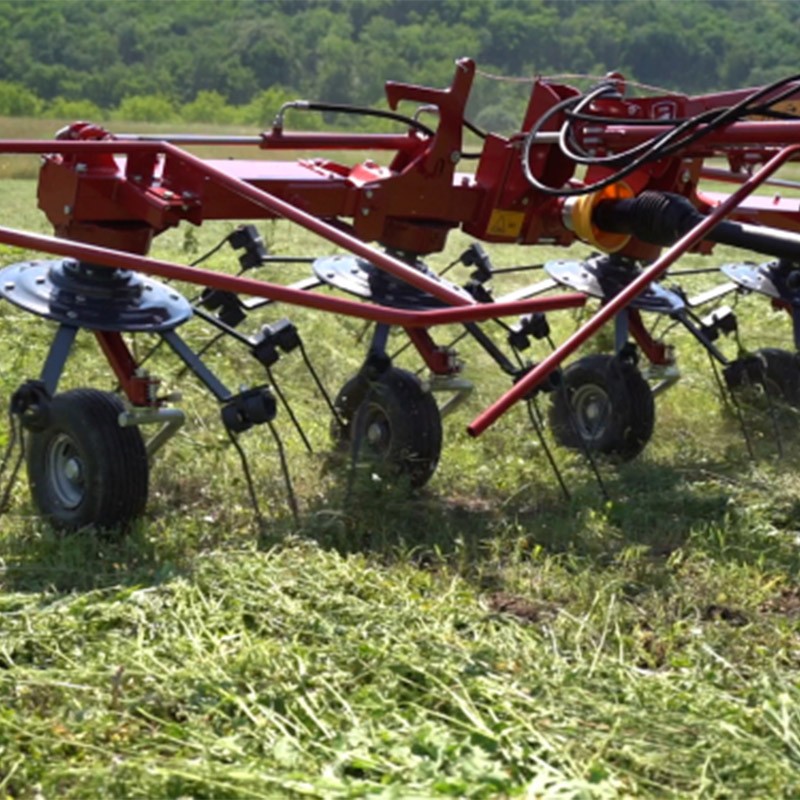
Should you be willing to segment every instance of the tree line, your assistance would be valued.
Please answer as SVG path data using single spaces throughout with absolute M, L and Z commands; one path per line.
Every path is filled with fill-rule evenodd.
M 470 55 L 485 73 L 513 77 L 570 73 L 601 75 L 612 70 L 646 84 L 692 93 L 762 84 L 798 72 L 800 2 L 796 0 L 214 0 L 82 0 L 0 0 L 0 115 L 143 119 L 156 122 L 173 120 L 266 125 L 283 100 L 297 98 L 371 106 L 382 104 L 384 81 L 392 80 L 446 87 L 452 76 L 454 58 Z M 519 83 L 482 79 L 477 80 L 471 104 L 477 123 L 496 128 L 516 124 L 527 91 Z

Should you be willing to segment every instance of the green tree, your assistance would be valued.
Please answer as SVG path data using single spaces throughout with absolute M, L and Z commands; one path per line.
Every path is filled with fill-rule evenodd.
M 489 0 L 228 0 L 217 4 L 202 0 L 177 0 L 165 3 L 110 0 L 0 0 L 0 77 L 50 104 L 58 98 L 88 102 L 103 109 L 118 109 L 126 98 L 160 96 L 151 111 L 167 112 L 164 103 L 191 108 L 202 92 L 217 93 L 231 106 L 246 107 L 262 92 L 279 85 L 293 95 L 316 99 L 371 105 L 383 101 L 385 81 L 415 82 L 440 87 L 451 82 L 454 58 L 471 55 L 481 67 L 507 76 L 621 70 L 628 78 L 685 92 L 705 92 L 747 85 L 794 71 L 800 36 L 800 0 Z M 481 107 L 517 108 L 503 87 L 478 91 Z
M 42 108 L 42 101 L 34 93 L 22 86 L 5 81 L 0 81 L 0 116 L 35 116 Z
M 118 119 L 129 121 L 156 122 L 166 122 L 175 120 L 177 116 L 174 104 L 167 98 L 161 95 L 148 95 L 146 96 L 131 96 L 123 99 L 113 116 Z
M 226 102 L 225 97 L 216 91 L 201 91 L 193 101 L 182 106 L 180 110 L 180 117 L 187 122 L 202 122 L 224 124 L 233 122 L 236 115 L 236 110 Z
M 86 100 L 71 100 L 63 98 L 57 98 L 46 105 L 42 113 L 47 116 L 57 119 L 63 119 L 73 121 L 89 121 L 96 122 L 104 119 L 105 115 L 99 107 L 90 101 Z
M 236 121 L 242 124 L 256 126 L 262 129 L 270 127 L 277 113 L 283 104 L 292 100 L 297 99 L 296 95 L 279 86 L 273 86 L 257 94 L 249 103 L 237 109 Z

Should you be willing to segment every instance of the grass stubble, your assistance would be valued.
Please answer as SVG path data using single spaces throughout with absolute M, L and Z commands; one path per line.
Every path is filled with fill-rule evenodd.
M 506 388 L 506 380 L 473 348 L 462 346 L 476 390 L 464 409 L 445 421 L 445 450 L 430 486 L 412 495 L 366 472 L 349 491 L 346 466 L 326 454 L 328 424 L 323 401 L 290 355 L 274 369 L 316 449 L 309 455 L 283 415 L 279 419 L 301 515 L 290 515 L 273 439 L 263 428 L 242 436 L 267 527 L 258 530 L 237 455 L 224 434 L 214 404 L 163 355 L 153 356 L 153 370 L 182 392 L 189 422 L 154 464 L 148 514 L 122 539 L 91 532 L 64 538 L 35 517 L 23 479 L 15 487 L 0 539 L 0 798 L 545 797 L 795 797 L 800 795 L 800 700 L 798 688 L 800 593 L 797 582 L 800 493 L 795 412 L 744 409 L 755 459 L 749 458 L 734 410 L 720 396 L 706 356 L 685 334 L 672 331 L 685 378 L 657 401 L 656 435 L 640 459 L 618 468 L 600 466 L 606 499 L 581 458 L 555 449 L 571 498 L 564 499 L 523 410 L 508 415 L 477 441 L 465 436 L 465 422 Z M 362 326 L 352 321 L 276 308 L 256 323 L 292 316 L 329 391 L 334 392 L 357 367 L 364 348 Z M 0 311 L 0 390 L 7 399 L 22 379 L 37 375 L 48 342 L 48 325 L 5 304 Z M 759 298 L 742 298 L 736 311 L 749 345 L 791 347 L 789 326 Z M 231 223 L 165 233 L 155 254 L 185 262 L 223 238 Z M 2 181 L 4 218 L 16 227 L 47 230 L 35 211 L 33 181 Z M 81 337 L 63 385 L 112 386 L 89 337 Z M 208 361 L 232 383 L 263 380 L 249 355 L 231 343 L 214 350 Z M 275 253 L 322 254 L 331 249 L 281 223 L 259 224 Z M 552 318 L 557 340 L 579 323 L 579 314 L 565 312 Z M 499 248 L 498 264 L 552 257 Z M 210 335 L 193 321 L 183 331 L 196 344 Z M 465 243 L 457 238 L 435 266 L 449 264 Z M 3 247 L 3 264 L 31 257 Z M 222 252 L 211 265 L 230 269 L 232 256 Z

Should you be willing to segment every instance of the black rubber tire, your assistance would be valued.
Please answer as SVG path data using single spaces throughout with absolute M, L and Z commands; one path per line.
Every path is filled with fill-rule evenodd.
M 399 368 L 392 367 L 383 372 L 375 381 L 369 381 L 362 376 L 356 376 L 346 383 L 337 396 L 335 406 L 342 423 L 333 422 L 332 431 L 335 444 L 340 446 L 346 441 L 350 448 L 358 448 L 358 457 L 364 457 L 378 467 L 406 477 L 412 487 L 418 488 L 426 484 L 433 475 L 438 464 L 442 445 L 442 425 L 438 407 L 432 395 L 414 374 Z
M 350 448 L 352 422 L 360 406 L 366 397 L 370 387 L 369 380 L 361 374 L 357 374 L 348 380 L 340 390 L 333 403 L 337 416 L 332 420 L 330 428 L 331 436 L 335 449 L 339 451 L 346 451 Z
M 57 529 L 68 532 L 91 526 L 101 530 L 114 529 L 121 531 L 143 512 L 147 500 L 149 468 L 145 445 L 138 427 L 121 427 L 117 419 L 125 407 L 118 395 L 93 389 L 75 389 L 55 396 L 47 408 L 47 425 L 28 434 L 26 452 L 27 470 L 33 500 L 40 512 Z
M 777 348 L 764 348 L 756 351 L 751 355 L 737 361 L 725 370 L 725 375 L 729 388 L 734 390 L 750 386 L 760 386 L 771 398 L 782 401 L 795 408 L 800 408 L 800 355 Z
M 655 418 L 655 405 L 650 387 L 635 365 L 610 355 L 590 355 L 570 364 L 563 372 L 560 386 L 553 391 L 550 412 L 550 425 L 556 440 L 562 445 L 571 449 L 582 450 L 586 449 L 622 461 L 632 460 L 643 450 L 653 433 Z

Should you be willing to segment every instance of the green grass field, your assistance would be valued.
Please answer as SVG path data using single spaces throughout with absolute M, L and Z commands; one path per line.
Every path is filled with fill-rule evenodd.
M 790 798 L 800 796 L 800 586 L 800 486 L 796 411 L 744 408 L 754 459 L 749 456 L 737 417 L 720 393 L 707 356 L 687 334 L 676 328 L 666 338 L 677 347 L 683 379 L 657 400 L 656 433 L 640 458 L 620 467 L 600 464 L 606 498 L 583 458 L 556 447 L 554 453 L 572 496 L 564 498 L 524 408 L 516 409 L 476 441 L 465 435 L 466 423 L 508 387 L 508 379 L 473 345 L 459 345 L 476 391 L 446 423 L 441 465 L 429 485 L 414 494 L 368 475 L 348 488 L 348 466 L 331 456 L 327 407 L 293 353 L 273 369 L 315 449 L 309 454 L 282 411 L 275 423 L 285 446 L 299 515 L 292 516 L 275 442 L 266 427 L 242 435 L 263 520 L 255 515 L 237 452 L 225 436 L 216 404 L 159 351 L 150 363 L 167 390 L 180 389 L 189 422 L 153 464 L 147 513 L 124 539 L 89 532 L 63 538 L 36 517 L 23 476 L 14 486 L 0 529 L 0 798 L 215 798 L 336 797 L 599 798 L 658 797 Z M 282 307 L 251 316 L 250 330 L 287 315 L 296 323 L 323 382 L 333 394 L 358 367 L 365 349 L 363 324 Z M 37 376 L 52 332 L 50 324 L 4 304 L 0 308 L 0 396 L 6 401 L 24 379 Z M 789 322 L 757 296 L 737 302 L 742 347 L 792 347 Z M 171 231 L 157 240 L 153 255 L 186 263 L 217 244 L 234 222 Z M 3 225 L 48 231 L 35 206 L 34 180 L 0 180 Z M 228 341 L 209 351 L 208 362 L 230 385 L 263 383 L 264 373 L 240 344 Z M 113 389 L 113 382 L 89 335 L 80 338 L 63 385 Z M 331 247 L 278 222 L 259 225 L 274 254 L 322 255 Z M 563 252 L 495 248 L 496 265 L 542 262 Z M 564 311 L 551 317 L 557 342 L 579 325 L 582 313 Z M 748 256 L 722 250 L 709 259 L 687 258 L 678 268 L 716 265 Z M 190 321 L 183 334 L 198 347 L 211 337 L 201 322 Z M 447 252 L 430 260 L 443 269 L 468 242 L 455 235 Z M 205 265 L 232 270 L 234 254 L 225 247 Z M 680 279 L 692 292 L 720 280 L 715 274 Z M 285 283 L 305 273 L 293 266 L 267 275 Z M 3 265 L 32 255 L 2 247 Z M 608 348 L 606 332 L 587 349 Z M 397 363 L 417 367 L 406 352 Z M 720 344 L 732 356 L 737 342 Z

